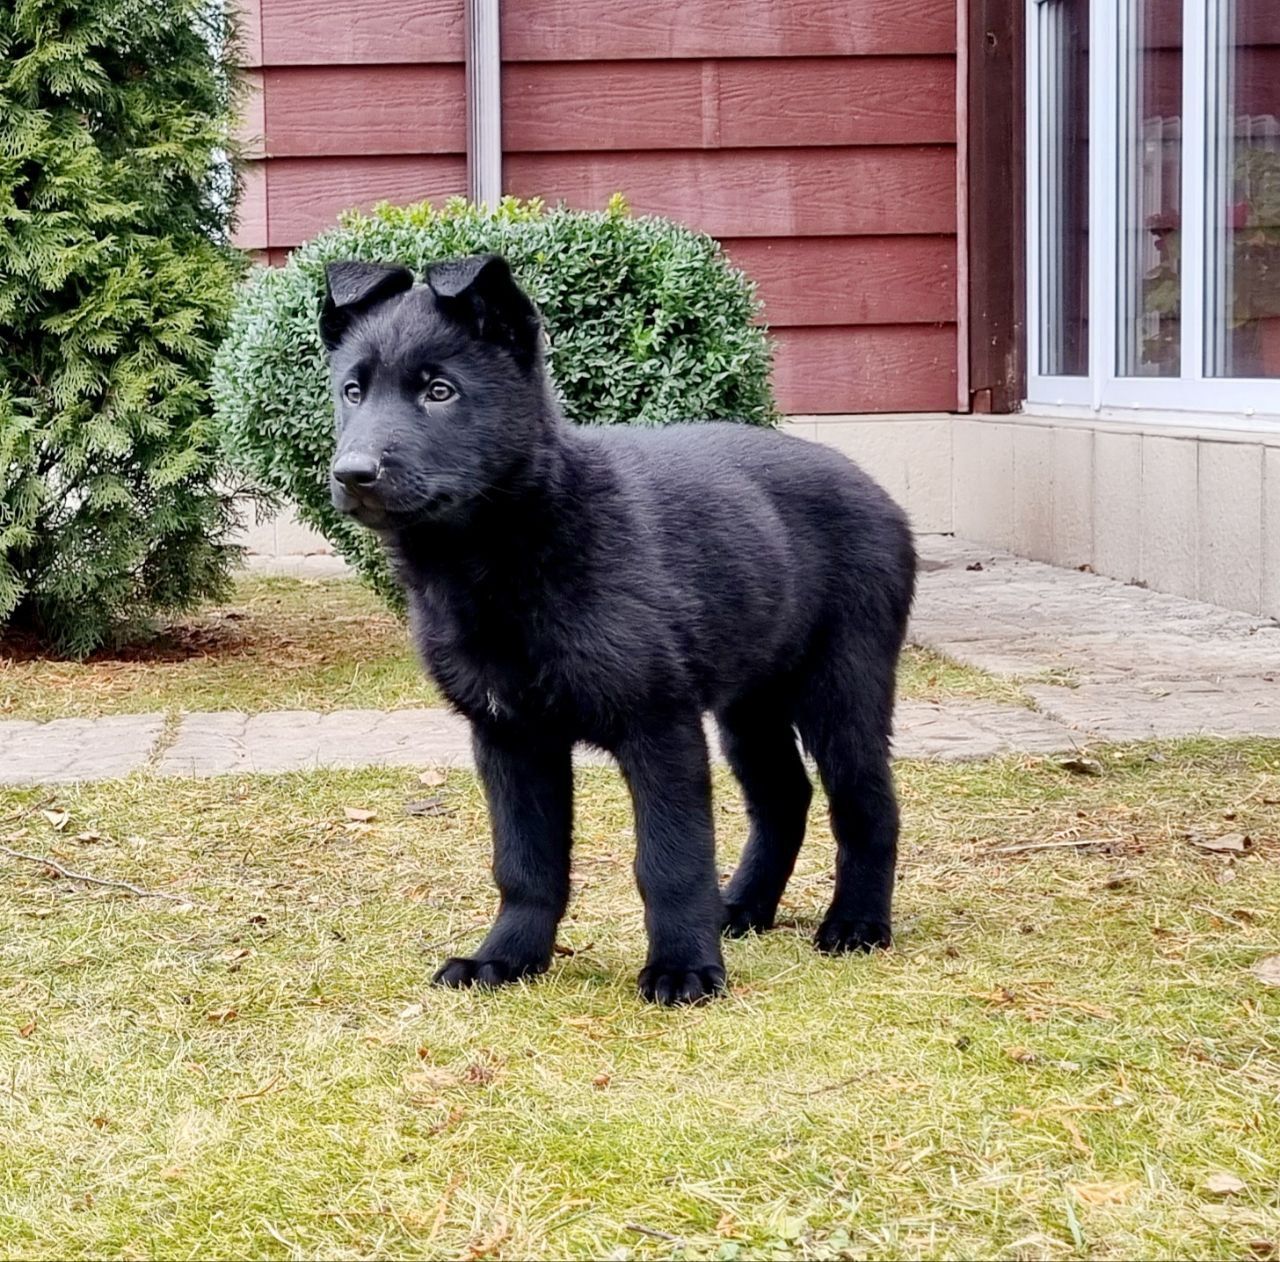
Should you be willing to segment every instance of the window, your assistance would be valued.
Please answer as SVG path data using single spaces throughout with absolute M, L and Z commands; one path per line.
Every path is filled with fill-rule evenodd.
M 1141 407 L 1232 414 L 1280 428 L 1280 4 L 1275 0 L 1028 0 L 1028 402 L 1101 409 Z

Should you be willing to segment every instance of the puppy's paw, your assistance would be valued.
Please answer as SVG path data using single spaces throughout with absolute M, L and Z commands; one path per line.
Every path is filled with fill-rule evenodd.
M 887 949 L 893 944 L 890 927 L 887 922 L 828 914 L 820 926 L 815 936 L 815 946 L 819 951 L 830 954 L 839 954 Z
M 544 967 L 536 965 L 518 965 L 499 959 L 486 959 L 470 957 L 449 957 L 433 977 L 433 985 L 454 988 L 475 988 L 492 989 L 544 971 Z
M 654 964 L 646 966 L 639 975 L 639 989 L 642 999 L 665 1006 L 700 1004 L 726 992 L 727 986 L 725 968 L 719 964 L 690 968 Z
M 733 938 L 743 937 L 751 933 L 762 933 L 774 927 L 776 910 L 750 901 L 725 903 L 725 919 L 722 929 L 723 935 Z

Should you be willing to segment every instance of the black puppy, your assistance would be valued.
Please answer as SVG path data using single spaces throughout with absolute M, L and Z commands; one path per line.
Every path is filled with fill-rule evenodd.
M 546 970 L 570 889 L 573 746 L 584 741 L 614 754 L 630 787 L 637 821 L 636 877 L 645 906 L 650 951 L 638 983 L 645 998 L 668 1004 L 698 1001 L 725 988 L 719 933 L 769 929 L 802 842 L 811 792 L 794 733 L 815 758 L 828 794 L 838 850 L 834 898 L 815 939 L 820 950 L 838 952 L 888 946 L 898 818 L 888 758 L 895 671 L 913 592 L 916 557 L 905 516 L 878 486 L 839 454 L 818 445 L 741 425 L 701 424 L 655 430 L 571 427 L 559 415 L 545 367 L 539 316 L 501 257 L 490 254 L 437 264 L 419 286 L 405 268 L 355 262 L 330 264 L 320 331 L 330 352 L 338 431 L 331 486 L 335 506 L 380 533 L 405 592 L 416 646 L 446 697 L 469 719 L 492 820 L 499 916 L 474 956 L 448 959 L 435 979 L 448 986 L 497 985 Z M 723 898 L 718 890 L 703 714 L 715 715 L 728 759 L 745 793 L 752 828 L 742 861 Z

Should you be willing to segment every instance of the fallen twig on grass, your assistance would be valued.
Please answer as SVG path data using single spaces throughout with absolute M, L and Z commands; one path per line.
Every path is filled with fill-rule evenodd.
M 47 796 L 38 802 L 23 807 L 0 818 L 0 822 L 5 824 L 13 822 L 34 814 L 39 810 L 51 804 L 54 800 L 53 796 Z
M 783 1094 L 799 1097 L 810 1097 L 829 1092 L 834 1091 L 866 1081 L 866 1074 L 858 1074 L 816 1088 L 805 1090 L 785 1090 Z
M 1046 842 L 1021 844 L 993 849 L 986 853 L 1003 855 L 1052 849 L 1114 845 L 1118 839 L 1112 838 L 1096 838 L 1094 839 L 1075 839 Z
M 278 1072 L 262 1087 L 250 1092 L 221 1097 L 225 1100 L 247 1101 L 261 1098 L 274 1090 L 280 1082 L 282 1075 Z
M 634 1223 L 625 1224 L 625 1229 L 639 1234 L 674 1244 L 683 1246 L 685 1242 L 681 1237 L 667 1232 Z
M 1214 918 L 1234 925 L 1242 929 L 1250 928 L 1248 923 L 1230 912 L 1219 910 L 1203 904 L 1190 904 L 1190 908 L 1205 913 Z
M 124 881 L 100 878 L 68 869 L 49 857 L 30 854 L 0 844 L 0 853 L 46 867 L 62 878 L 104 887 L 122 889 L 138 897 L 163 899 L 190 905 L 193 901 L 187 897 L 148 889 Z

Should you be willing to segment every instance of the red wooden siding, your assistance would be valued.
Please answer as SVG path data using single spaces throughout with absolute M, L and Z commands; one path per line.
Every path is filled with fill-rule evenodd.
M 957 389 L 955 0 L 653 0 L 641 6 L 609 0 L 510 0 L 502 6 L 504 187 L 516 194 L 596 208 L 619 190 L 637 212 L 669 215 L 722 239 L 733 261 L 756 279 L 776 342 L 775 386 L 782 407 L 791 412 L 954 409 Z
M 841 400 L 839 411 L 853 412 L 881 411 L 898 412 L 954 410 L 956 395 L 956 365 L 955 332 L 951 326 L 876 325 L 849 327 L 784 327 L 773 330 L 776 343 L 775 389 L 784 409 L 794 413 L 830 413 L 832 396 Z
M 654 150 L 772 146 L 847 145 L 951 143 L 955 140 L 954 63 L 949 57 L 870 58 L 761 59 L 690 61 L 513 63 L 504 72 L 503 148 L 520 151 L 602 150 Z
M 463 62 L 465 20 L 462 0 L 340 0 L 251 0 L 261 13 L 261 50 L 264 65 L 375 65 L 397 63 Z
M 776 388 L 787 412 L 949 410 L 956 405 L 955 0 L 652 0 L 640 7 L 610 0 L 504 0 L 502 5 L 504 190 L 594 209 L 621 191 L 636 212 L 668 215 L 723 239 L 731 259 L 756 279 L 777 344 Z M 246 45 L 260 76 L 264 159 L 250 177 L 242 237 L 274 263 L 348 207 L 442 198 L 466 191 L 462 0 L 249 0 Z
M 616 0 L 508 0 L 502 12 L 503 57 L 513 60 L 693 58 L 900 54 L 906 52 L 953 53 L 955 46 L 955 12 L 953 0 L 731 0 L 651 0 L 647 3 L 620 3 Z
M 896 55 L 905 52 L 953 54 L 955 46 L 954 0 L 732 0 L 655 0 L 647 4 L 627 4 L 614 0 L 503 0 L 503 57 L 515 61 L 748 57 Z M 463 60 L 464 11 L 456 0 L 252 0 L 261 10 L 261 51 L 264 64 L 362 65 Z
M 386 156 L 313 159 L 281 158 L 271 160 L 268 175 L 269 208 L 268 245 L 292 247 L 334 223 L 340 211 L 355 206 L 367 207 L 384 200 L 402 204 L 426 200 L 438 202 L 467 192 L 465 158 L 461 155 L 410 156 Z
M 272 156 L 325 156 L 466 153 L 466 131 L 464 69 L 461 65 L 382 65 L 363 67 L 283 67 L 266 70 L 263 77 L 266 117 Z
M 708 152 L 509 154 L 504 161 L 504 186 L 518 197 L 540 196 L 581 208 L 599 208 L 615 190 L 624 193 L 634 211 L 673 217 L 715 236 L 831 235 L 865 233 L 947 233 L 954 223 L 954 158 L 949 149 L 787 150 L 776 151 L 718 150 Z
M 946 236 L 853 236 L 792 238 L 727 238 L 723 243 L 732 262 L 753 276 L 774 327 L 898 324 L 955 320 L 956 300 L 954 245 Z

